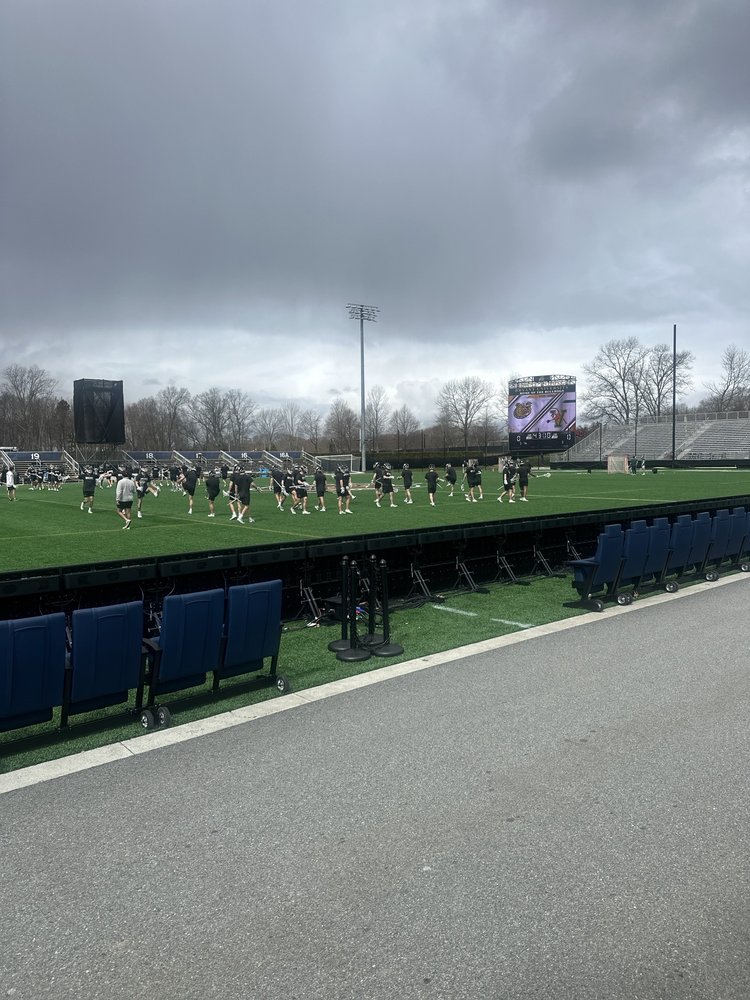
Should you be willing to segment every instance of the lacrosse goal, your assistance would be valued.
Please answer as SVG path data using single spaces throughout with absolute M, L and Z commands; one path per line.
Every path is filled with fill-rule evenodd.
M 352 454 L 341 454 L 339 455 L 323 455 L 315 456 L 315 464 L 323 469 L 323 471 L 333 473 L 340 466 L 344 467 L 350 471 L 354 471 L 354 458 Z
M 607 459 L 607 473 L 623 473 L 627 474 L 629 471 L 628 460 L 628 456 L 624 455 L 609 455 Z

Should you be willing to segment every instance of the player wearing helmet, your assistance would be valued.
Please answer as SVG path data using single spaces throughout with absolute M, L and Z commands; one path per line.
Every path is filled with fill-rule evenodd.
M 413 502 L 411 491 L 413 480 L 413 474 L 408 463 L 404 463 L 401 476 L 404 486 L 405 497 L 404 502 L 406 504 L 412 504 Z

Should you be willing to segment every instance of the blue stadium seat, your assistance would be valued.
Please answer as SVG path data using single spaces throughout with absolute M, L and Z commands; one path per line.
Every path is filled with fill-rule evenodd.
M 670 551 L 669 556 L 662 579 L 667 589 L 673 591 L 678 589 L 676 581 L 666 581 L 666 577 L 676 575 L 678 579 L 683 575 L 690 564 L 689 558 L 693 536 L 693 520 L 690 514 L 679 514 L 672 525 L 670 537 Z
M 42 616 L 0 622 L 0 732 L 51 720 L 54 708 L 62 705 L 67 657 L 66 638 L 66 618 L 62 612 Z
M 143 601 L 136 601 L 112 606 L 75 610 L 72 616 L 72 647 L 61 720 L 61 726 L 67 725 L 69 715 L 127 702 L 130 690 L 137 689 L 137 705 L 142 702 L 143 670 Z
M 595 596 L 605 591 L 608 597 L 613 593 L 622 562 L 624 539 L 624 533 L 620 524 L 606 525 L 598 540 L 597 549 L 593 557 L 569 561 L 565 564 L 573 569 L 574 575 L 572 586 L 578 593 L 583 604 L 599 611 L 603 610 L 603 602 Z
M 726 557 L 733 566 L 740 566 L 744 572 L 750 571 L 750 564 L 745 556 L 750 549 L 750 512 L 746 511 L 744 507 L 737 507 L 732 510 L 730 517 L 731 522 L 729 539 L 727 544 Z
M 266 657 L 271 659 L 268 682 L 275 685 L 280 692 L 289 691 L 289 681 L 277 672 L 281 633 L 282 581 L 276 580 L 269 582 L 230 587 L 228 593 L 227 613 L 224 640 L 220 665 L 214 672 L 213 690 L 217 690 L 222 679 L 262 670 Z
M 625 531 L 623 547 L 622 560 L 615 586 L 614 593 L 618 604 L 629 604 L 637 592 L 644 575 L 650 540 L 650 530 L 645 520 L 637 520 L 632 522 L 629 528 Z M 625 593 L 620 590 L 624 587 L 632 587 L 632 593 Z
M 700 570 L 705 576 L 707 580 L 713 581 L 718 579 L 718 568 L 726 556 L 731 526 L 729 509 L 717 509 L 711 519 L 711 528 L 710 541 L 706 555 Z
M 649 538 L 648 549 L 641 584 L 653 581 L 661 583 L 667 564 L 670 552 L 671 525 L 667 517 L 656 517 L 649 529 Z
M 693 531 L 690 550 L 686 566 L 694 568 L 696 572 L 701 572 L 707 556 L 711 540 L 711 524 L 712 520 L 710 512 L 706 511 L 696 514 L 693 524 Z
M 205 683 L 207 673 L 219 669 L 224 613 L 224 592 L 221 588 L 207 591 L 182 595 L 169 595 L 163 602 L 161 630 L 157 639 L 146 639 L 145 643 L 151 652 L 152 662 L 149 679 L 147 708 L 141 715 L 141 722 L 145 729 L 154 724 L 154 709 L 159 722 L 163 724 L 169 721 L 169 712 L 165 707 L 156 705 L 157 695 L 198 686 Z

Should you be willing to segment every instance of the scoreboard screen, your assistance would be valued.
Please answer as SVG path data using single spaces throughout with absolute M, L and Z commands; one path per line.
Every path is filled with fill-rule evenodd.
M 509 382 L 508 417 L 508 431 L 511 452 L 567 451 L 575 442 L 576 404 L 576 377 L 548 375 L 514 379 Z

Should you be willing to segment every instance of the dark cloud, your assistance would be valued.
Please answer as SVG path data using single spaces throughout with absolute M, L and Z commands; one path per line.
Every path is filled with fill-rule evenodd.
M 596 353 L 596 330 L 652 330 L 677 315 L 698 322 L 717 311 L 728 331 L 746 312 L 749 63 L 743 50 L 750 26 L 750 5 L 738 0 L 634 0 L 616 5 L 587 0 L 455 4 L 434 0 L 302 4 L 237 0 L 113 0 L 6 0 L 0 9 L 0 124 L 3 153 L 0 183 L 0 337 L 13 358 L 38 357 L 56 339 L 83 353 L 102 338 L 136 337 L 160 351 L 182 344 L 180 363 L 165 357 L 149 385 L 207 377 L 205 365 L 189 368 L 190 353 L 213 341 L 218 373 L 235 370 L 238 344 L 269 357 L 327 337 L 333 350 L 346 323 L 343 305 L 352 299 L 379 304 L 399 343 L 428 342 L 450 351 L 459 331 L 479 346 L 501 332 L 508 350 L 521 353 L 530 328 L 574 330 L 584 360 Z

